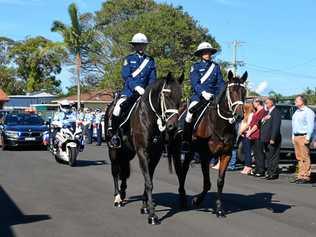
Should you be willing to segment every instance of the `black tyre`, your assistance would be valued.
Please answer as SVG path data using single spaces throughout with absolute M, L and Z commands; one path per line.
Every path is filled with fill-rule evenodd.
M 1 148 L 3 151 L 6 150 L 7 146 L 6 147 L 5 141 L 3 135 L 0 135 L 0 142 Z
M 78 151 L 77 153 L 77 148 L 75 147 L 70 147 L 69 150 L 69 165 L 72 167 L 76 166 L 76 162 Z
M 56 155 L 54 155 L 56 162 L 62 164 L 64 163 L 63 160 L 62 160 Z

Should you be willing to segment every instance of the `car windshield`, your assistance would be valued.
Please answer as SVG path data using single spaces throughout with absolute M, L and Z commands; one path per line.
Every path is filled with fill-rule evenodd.
M 8 125 L 42 125 L 44 124 L 44 120 L 39 116 L 34 114 L 9 114 L 11 115 L 7 115 L 5 119 L 5 124 Z
M 284 120 L 291 120 L 292 115 L 293 111 L 293 106 L 288 106 L 278 105 L 276 106 L 279 111 L 281 115 L 281 119 Z

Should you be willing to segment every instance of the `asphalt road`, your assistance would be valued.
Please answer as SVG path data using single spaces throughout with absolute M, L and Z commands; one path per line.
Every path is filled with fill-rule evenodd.
M 105 147 L 88 146 L 84 153 L 80 154 L 78 166 L 73 168 L 56 163 L 48 152 L 39 150 L 35 151 L 0 151 L 0 237 L 14 236 L 23 237 L 72 237 L 131 236 L 136 237 L 175 236 L 220 236 L 249 237 L 316 236 L 316 188 L 309 185 L 303 185 L 299 186 L 288 182 L 288 175 L 282 175 L 279 181 L 267 181 L 252 177 L 243 176 L 237 172 L 228 172 L 224 193 L 224 205 L 227 212 L 227 219 L 218 219 L 212 213 L 214 190 L 213 187 L 201 209 L 191 209 L 183 211 L 177 209 L 177 180 L 175 174 L 169 174 L 166 160 L 161 160 L 156 173 L 154 184 L 154 198 L 158 204 L 157 213 L 161 219 L 162 224 L 158 226 L 151 226 L 147 224 L 147 218 L 139 213 L 140 203 L 139 196 L 143 191 L 143 180 L 138 167 L 137 158 L 133 162 L 132 175 L 128 184 L 128 191 L 129 203 L 123 208 L 113 208 L 113 188 L 109 162 Z M 187 184 L 187 195 L 193 195 L 201 191 L 202 177 L 199 167 L 193 167 L 190 171 Z M 216 171 L 211 171 L 213 185 L 216 179 Z

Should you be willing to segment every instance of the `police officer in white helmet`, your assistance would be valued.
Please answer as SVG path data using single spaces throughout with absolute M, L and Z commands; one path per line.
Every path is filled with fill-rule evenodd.
M 119 148 L 121 144 L 120 136 L 118 134 L 118 130 L 121 120 L 121 113 L 129 111 L 138 98 L 144 94 L 146 87 L 156 81 L 157 78 L 156 73 L 156 67 L 155 62 L 153 58 L 145 54 L 145 49 L 149 42 L 146 36 L 142 33 L 138 33 L 133 36 L 131 41 L 129 43 L 133 46 L 134 52 L 126 57 L 124 60 L 123 65 L 121 72 L 121 75 L 124 81 L 124 87 L 120 93 L 120 97 L 117 102 L 114 108 L 111 124 L 111 129 L 112 137 L 110 142 L 110 146 L 114 148 Z

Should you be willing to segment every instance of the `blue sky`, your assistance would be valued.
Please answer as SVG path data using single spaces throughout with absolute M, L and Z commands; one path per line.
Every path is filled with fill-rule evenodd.
M 222 52 L 217 55 L 217 59 L 230 61 L 232 57 L 232 48 L 229 42 L 233 40 L 240 40 L 245 43 L 238 49 L 238 60 L 245 61 L 245 66 L 239 69 L 240 73 L 248 69 L 250 85 L 263 93 L 273 90 L 286 95 L 298 93 L 307 87 L 316 87 L 316 32 L 315 28 L 316 16 L 315 12 L 316 2 L 312 0 L 291 1 L 287 0 L 263 0 L 259 1 L 249 0 L 161 0 L 157 2 L 166 2 L 175 5 L 180 5 L 202 25 L 208 28 L 210 32 L 222 46 Z M 52 21 L 56 19 L 68 22 L 67 7 L 71 2 L 77 2 L 81 11 L 94 11 L 100 9 L 103 0 L 0 0 L 0 34 L 18 40 L 24 39 L 27 35 L 31 36 L 42 35 L 53 40 L 60 40 L 58 35 L 50 32 Z M 64 70 L 60 77 L 64 87 L 69 86 L 69 74 Z

